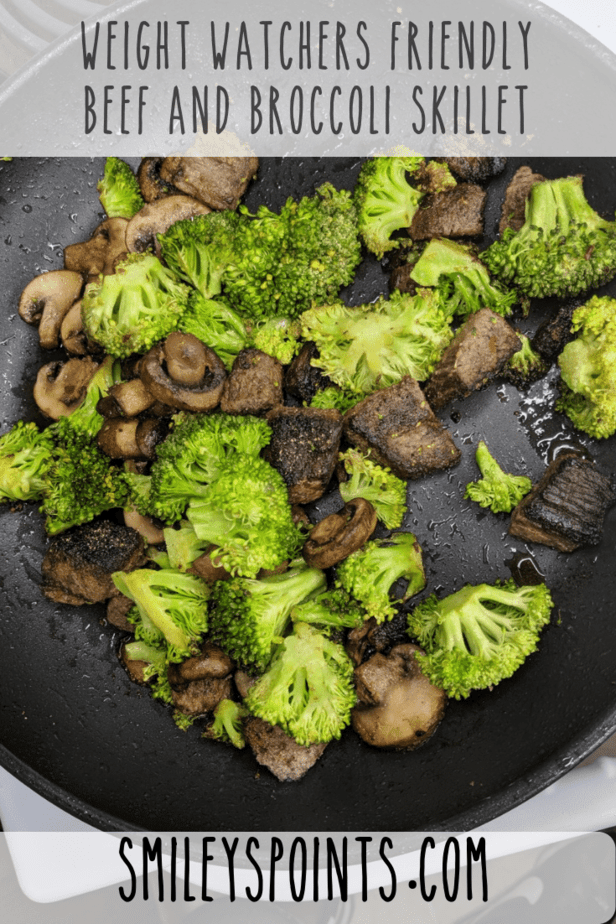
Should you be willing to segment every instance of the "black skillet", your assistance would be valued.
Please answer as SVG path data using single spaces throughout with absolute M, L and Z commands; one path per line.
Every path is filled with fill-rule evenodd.
M 0 762 L 20 779 L 68 811 L 103 829 L 211 830 L 389 830 L 468 829 L 501 814 L 545 787 L 584 757 L 616 728 L 616 626 L 614 622 L 616 509 L 608 516 L 602 545 L 566 556 L 537 545 L 530 550 L 556 599 L 555 619 L 544 633 L 540 650 L 510 679 L 492 691 L 475 692 L 466 702 L 452 702 L 436 735 L 415 753 L 384 753 L 364 745 L 350 729 L 328 747 L 319 763 L 297 784 L 282 784 L 255 763 L 252 754 L 201 740 L 198 726 L 184 733 L 176 729 L 167 710 L 129 680 L 115 657 L 120 635 L 102 622 L 103 608 L 53 605 L 40 594 L 40 566 L 45 546 L 41 519 L 32 505 L 17 513 L 2 508 L 0 523 Z M 599 442 L 580 437 L 562 416 L 553 413 L 555 372 L 524 395 L 503 382 L 445 409 L 441 416 L 464 454 L 457 469 L 410 485 L 406 528 L 415 531 L 424 550 L 429 591 L 450 592 L 464 584 L 510 577 L 508 562 L 528 548 L 507 536 L 507 517 L 488 514 L 463 499 L 464 484 L 477 477 L 473 447 L 484 437 L 506 469 L 538 477 L 551 451 L 572 441 L 585 446 L 606 470 L 616 470 L 615 439 Z M 2 165 L 0 172 L 1 375 L 2 433 L 20 417 L 37 419 L 30 390 L 42 358 L 35 331 L 20 320 L 15 311 L 20 290 L 35 274 L 62 266 L 62 247 L 86 238 L 102 217 L 95 189 L 103 161 L 25 159 Z M 338 159 L 333 161 L 279 160 L 264 162 L 246 201 L 278 209 L 288 194 L 307 194 L 326 178 L 340 187 L 352 187 L 359 163 Z M 591 204 L 607 217 L 616 210 L 616 160 L 532 160 L 531 165 L 549 177 L 582 172 Z M 377 261 L 366 259 L 348 296 L 354 302 L 370 300 L 386 288 L 386 276 Z M 506 172 L 490 185 L 486 225 L 488 236 L 494 233 L 502 191 L 519 161 L 509 161 Z M 533 331 L 547 308 L 536 306 L 528 320 L 517 318 L 522 331 Z

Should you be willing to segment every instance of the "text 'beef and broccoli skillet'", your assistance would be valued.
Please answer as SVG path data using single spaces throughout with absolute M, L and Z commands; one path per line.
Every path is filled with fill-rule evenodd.
M 613 730 L 616 635 L 611 626 L 615 432 L 616 244 L 614 161 L 407 158 L 345 160 L 168 159 L 12 162 L 2 165 L 6 330 L 0 470 L 2 509 L 3 762 L 60 800 L 64 790 L 101 825 L 169 829 L 286 829 L 292 812 L 294 828 L 408 830 L 471 825 L 504 811 L 551 781 Z

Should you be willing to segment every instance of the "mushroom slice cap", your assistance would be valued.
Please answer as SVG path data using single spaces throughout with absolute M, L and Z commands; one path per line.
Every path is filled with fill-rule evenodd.
M 226 376 L 225 366 L 214 351 L 202 345 L 205 352 L 205 373 L 199 383 L 189 386 L 174 381 L 164 367 L 170 361 L 173 351 L 172 346 L 167 355 L 167 344 L 170 338 L 164 342 L 156 345 L 145 355 L 140 366 L 140 375 L 147 389 L 153 396 L 166 405 L 177 409 L 196 412 L 202 412 L 212 410 L 218 405 Z
M 64 250 L 64 263 L 67 270 L 77 271 L 88 277 L 90 282 L 101 273 L 108 275 L 112 274 L 115 261 L 120 254 L 126 250 L 126 231 L 129 219 L 118 217 L 107 219 L 97 226 L 88 241 L 78 243 L 67 246 Z
M 119 418 L 112 418 L 105 420 L 97 435 L 97 445 L 102 452 L 112 459 L 142 459 L 143 455 L 138 445 L 136 435 L 140 421 L 136 418 L 131 419 Z
M 341 512 L 326 517 L 313 528 L 303 548 L 303 556 L 308 565 L 323 569 L 333 566 L 346 558 L 364 544 L 373 532 L 377 523 L 377 515 L 373 506 L 364 498 L 354 498 L 346 504 Z
M 146 203 L 149 203 L 170 195 L 179 195 L 180 191 L 174 186 L 164 181 L 160 174 L 160 168 L 164 160 L 162 157 L 147 157 L 142 159 L 137 173 L 137 177 L 142 195 Z
M 51 349 L 58 347 L 61 324 L 67 313 L 80 296 L 83 283 L 82 277 L 79 273 L 66 270 L 56 270 L 36 276 L 24 289 L 21 294 L 19 304 L 19 316 L 29 324 L 39 324 L 39 335 L 41 347 Z
M 73 358 L 64 363 L 56 361 L 46 364 L 39 370 L 34 387 L 34 398 L 41 412 L 55 421 L 63 416 L 69 416 L 84 400 L 89 382 L 99 366 L 88 356 L 83 359 Z
M 142 253 L 149 249 L 154 250 L 156 256 L 160 257 L 161 250 L 157 235 L 161 234 L 178 221 L 194 218 L 198 215 L 206 214 L 211 211 L 208 207 L 195 199 L 184 195 L 175 195 L 162 198 L 147 204 L 133 216 L 128 225 L 126 232 L 126 249 L 131 253 Z
M 82 300 L 80 300 L 74 303 L 63 319 L 60 330 L 60 335 L 62 343 L 66 350 L 73 355 L 82 356 L 88 354 L 88 345 L 87 336 L 83 327 L 81 311 Z

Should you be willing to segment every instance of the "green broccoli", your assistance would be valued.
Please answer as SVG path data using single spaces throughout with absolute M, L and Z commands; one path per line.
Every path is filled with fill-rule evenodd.
M 415 176 L 423 166 L 425 160 L 421 157 L 377 157 L 367 161 L 362 165 L 354 192 L 354 198 L 358 213 L 359 232 L 367 248 L 381 260 L 385 252 L 396 248 L 399 243 L 390 237 L 394 231 L 409 227 L 423 197 L 423 192 L 409 184 L 406 178 L 407 173 Z
M 153 633 L 152 625 L 162 634 L 169 649 L 169 660 L 181 660 L 195 654 L 198 649 L 198 644 L 208 627 L 207 605 L 210 594 L 209 586 L 195 575 L 184 574 L 174 570 L 137 569 L 131 572 L 114 572 L 112 576 L 116 588 L 136 604 L 141 618 Z M 148 638 L 150 644 L 157 637 L 155 633 Z
M 397 610 L 389 597 L 393 585 L 402 578 L 408 582 L 406 591 L 400 602 L 407 600 L 422 590 L 425 585 L 425 575 L 422 558 L 422 551 L 414 535 L 410 533 L 398 533 L 387 539 L 376 539 L 368 541 L 364 546 L 350 555 L 337 566 L 338 583 L 365 608 L 369 617 L 374 617 L 379 624 L 394 617 Z
M 176 222 L 163 234 L 159 235 L 162 256 L 167 266 L 182 281 L 190 284 L 207 300 L 220 294 L 222 287 L 222 279 L 227 266 L 234 260 L 237 252 L 237 243 L 236 239 L 242 219 L 236 211 L 226 210 L 221 212 L 215 212 Z
M 142 197 L 138 181 L 136 177 L 127 163 L 115 157 L 107 157 L 105 165 L 104 176 L 97 186 L 102 206 L 109 218 L 120 217 L 130 219 L 145 205 Z
M 104 421 L 103 417 L 97 410 L 97 405 L 100 399 L 108 395 L 110 388 L 115 384 L 121 381 L 121 370 L 120 363 L 114 360 L 112 356 L 107 356 L 99 366 L 88 384 L 84 399 L 77 409 L 67 416 L 71 427 L 93 439 L 98 433 Z
M 605 296 L 594 296 L 585 304 L 574 311 L 572 319 L 572 329 L 578 336 L 566 345 L 558 359 L 562 378 L 561 396 L 556 405 L 557 410 L 567 415 L 576 428 L 598 439 L 608 437 L 616 432 L 616 300 Z
M 250 335 L 250 342 L 252 346 L 275 358 L 283 365 L 289 365 L 300 348 L 299 338 L 301 333 L 299 320 L 293 321 L 285 317 L 275 317 L 265 321 L 259 322 L 254 326 Z
M 476 461 L 483 477 L 479 481 L 468 483 L 464 497 L 476 502 L 482 507 L 491 509 L 495 513 L 511 511 L 531 489 L 533 483 L 527 476 L 516 476 L 505 473 L 491 455 L 485 442 L 480 440 L 476 452 Z
M 534 350 L 528 337 L 516 331 L 517 335 L 522 342 L 522 347 L 511 358 L 505 366 L 501 373 L 504 377 L 519 389 L 525 389 L 545 375 L 549 367 L 548 363 Z
M 482 260 L 496 277 L 506 284 L 513 284 L 529 297 L 568 296 L 579 294 L 608 282 L 616 275 L 616 222 L 604 220 L 594 211 L 585 198 L 580 175 L 534 184 L 527 199 L 525 223 L 518 232 L 507 229 L 500 240 L 492 244 L 482 255 Z
M 210 607 L 210 630 L 212 640 L 219 645 L 236 661 L 246 667 L 261 670 L 265 669 L 270 661 L 273 647 L 285 631 L 290 621 L 293 608 L 307 599 L 325 589 L 326 583 L 324 572 L 319 569 L 309 567 L 302 561 L 293 563 L 286 572 L 261 579 L 239 578 L 216 582 L 213 588 Z
M 169 567 L 183 572 L 188 571 L 194 561 L 202 555 L 207 547 L 208 543 L 198 539 L 192 526 L 186 521 L 182 521 L 178 529 L 170 528 L 163 529 Z
M 364 395 L 398 382 L 407 374 L 421 382 L 427 379 L 453 336 L 447 317 L 439 309 L 439 297 L 429 290 L 421 290 L 415 297 L 396 291 L 388 299 L 382 298 L 373 304 L 356 307 L 348 307 L 340 303 L 318 307 L 305 312 L 301 317 L 303 337 L 316 343 L 320 356 L 312 360 L 312 365 L 322 369 L 329 378 L 348 392 Z
M 343 414 L 352 407 L 361 399 L 357 394 L 351 394 L 335 385 L 323 388 L 317 391 L 311 401 L 309 406 L 314 408 L 329 409 L 337 409 Z
M 144 353 L 155 343 L 177 328 L 181 316 L 188 307 L 189 288 L 176 282 L 174 276 L 154 255 L 147 253 L 134 253 L 118 264 L 115 274 L 101 277 L 100 281 L 92 283 L 86 287 L 82 303 L 82 317 L 85 330 L 90 338 L 100 344 L 111 356 L 123 358 L 135 352 Z
M 512 579 L 500 585 L 466 586 L 461 590 L 441 600 L 433 594 L 415 608 L 408 618 L 408 632 L 427 653 L 418 655 L 422 670 L 435 685 L 442 687 L 449 696 L 458 699 L 468 697 L 472 690 L 490 687 L 511 676 L 537 646 L 541 629 L 549 620 L 553 604 L 550 593 L 545 584 L 517 587 Z
M 165 643 L 157 645 L 138 640 L 124 644 L 124 657 L 128 660 L 144 661 L 146 665 L 143 676 L 144 681 L 151 685 L 151 692 L 153 697 L 161 700 L 169 705 L 173 704 L 172 690 L 167 677 L 168 667 L 167 647 Z
M 406 483 L 392 474 L 390 470 L 377 464 L 356 449 L 352 448 L 339 455 L 339 461 L 343 463 L 350 480 L 339 483 L 339 489 L 343 500 L 347 503 L 354 498 L 362 498 L 370 502 L 374 508 L 378 517 L 387 529 L 394 529 L 401 526 L 406 508 Z
M 222 470 L 215 481 L 207 487 L 201 496 L 190 501 L 187 514 L 198 538 L 216 545 L 216 559 L 230 573 L 254 578 L 261 569 L 274 569 L 286 560 L 294 557 L 304 543 L 302 531 L 293 522 L 287 486 L 279 472 L 261 458 L 238 453 Z
M 245 703 L 251 713 L 274 725 L 278 725 L 300 745 L 306 746 L 340 737 L 343 729 L 349 724 L 351 711 L 356 701 L 353 679 L 353 665 L 342 645 L 335 643 L 306 623 L 294 623 L 293 634 L 284 639 L 277 648 L 267 671 L 248 692 Z
M 106 510 L 128 506 L 130 493 L 125 474 L 102 453 L 88 435 L 72 427 L 69 417 L 62 417 L 48 429 L 53 438 L 52 462 L 47 472 L 41 510 L 46 516 L 46 530 L 49 535 L 55 535 L 73 526 L 87 522 Z
M 226 366 L 227 370 L 230 370 L 237 355 L 251 344 L 246 325 L 237 313 L 231 309 L 224 298 L 206 298 L 198 292 L 193 292 L 190 297 L 188 310 L 181 317 L 178 329 L 183 332 L 192 334 L 214 351 Z
M 36 424 L 20 421 L 9 431 L 0 437 L 0 502 L 9 501 L 34 501 L 41 500 L 46 488 L 48 471 L 53 462 L 52 454 L 54 445 L 52 435 L 46 431 L 40 432 Z
M 346 628 L 355 628 L 361 625 L 369 617 L 363 609 L 342 587 L 337 587 L 332 590 L 325 591 L 294 607 L 291 614 L 292 622 L 301 622 L 316 626 L 324 633 Z
M 245 742 L 243 731 L 243 720 L 249 713 L 245 706 L 230 699 L 223 699 L 217 705 L 213 714 L 213 721 L 206 729 L 203 734 L 204 738 L 219 740 L 230 744 L 239 749 L 245 748 Z
M 264 420 L 249 416 L 238 417 L 221 413 L 205 414 L 182 414 L 175 415 L 173 428 L 165 440 L 157 446 L 157 458 L 152 467 L 148 485 L 142 479 L 149 476 L 132 476 L 135 505 L 140 512 L 157 517 L 168 523 L 175 523 L 183 514 L 191 498 L 201 497 L 229 460 L 237 453 L 255 457 L 270 442 L 271 430 Z
M 411 271 L 411 279 L 421 286 L 436 287 L 441 299 L 442 308 L 449 317 L 456 315 L 465 317 L 485 307 L 502 316 L 509 315 L 518 298 L 515 291 L 506 289 L 498 283 L 491 282 L 488 271 L 469 247 L 449 240 L 433 239 L 426 247 Z

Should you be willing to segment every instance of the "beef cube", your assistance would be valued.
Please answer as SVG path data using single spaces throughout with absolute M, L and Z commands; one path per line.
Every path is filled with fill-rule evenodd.
M 575 336 L 571 329 L 572 318 L 575 310 L 584 302 L 580 299 L 573 299 L 562 304 L 554 316 L 541 324 L 532 340 L 532 346 L 547 362 L 553 362 L 562 351 L 565 345 L 572 340 Z
M 389 288 L 391 292 L 397 290 L 403 293 L 416 295 L 417 285 L 411 277 L 414 266 L 407 263 L 395 267 L 391 271 L 389 282 Z
M 292 504 L 308 503 L 322 496 L 333 474 L 336 465 L 342 431 L 342 416 L 338 410 L 323 409 L 281 407 L 268 412 L 267 420 L 272 430 L 272 438 L 266 450 L 266 456 L 271 465 L 280 472 L 289 489 L 289 499 Z
M 311 364 L 311 360 L 319 355 L 316 345 L 312 342 L 306 342 L 299 353 L 293 360 L 286 372 L 284 384 L 285 390 L 288 394 L 307 404 L 311 402 L 317 391 L 332 385 L 332 381 L 319 369 Z
M 485 307 L 470 316 L 459 330 L 441 358 L 426 386 L 425 393 L 432 408 L 439 409 L 455 398 L 462 398 L 481 388 L 497 374 L 512 355 L 521 348 L 521 341 L 511 326 L 501 317 Z
M 53 539 L 43 561 L 42 568 L 44 594 L 53 601 L 75 605 L 90 604 L 104 601 L 118 594 L 111 576 L 114 571 L 131 571 L 147 563 L 142 537 L 133 529 L 105 520 L 78 527 Z
M 318 761 L 326 746 L 325 742 L 302 747 L 279 727 L 271 725 L 260 718 L 249 717 L 244 724 L 245 737 L 258 763 L 265 766 L 281 781 L 297 781 Z
M 209 641 L 202 646 L 200 653 L 178 664 L 170 664 L 168 672 L 169 681 L 173 687 L 180 687 L 190 682 L 207 678 L 213 678 L 218 679 L 226 677 L 233 671 L 234 666 L 230 657 L 221 649 Z
M 254 157 L 245 158 L 237 157 L 166 157 L 160 168 L 160 175 L 164 182 L 172 184 L 184 193 L 217 210 L 236 209 L 240 199 L 258 168 L 258 159 Z
M 283 403 L 283 367 L 276 359 L 257 349 L 251 348 L 241 351 L 235 359 L 230 375 L 225 379 L 220 404 L 221 410 L 225 413 L 237 415 L 251 414 L 256 415 L 264 413 L 274 407 Z
M 445 157 L 435 159 L 448 165 L 452 173 L 459 178 L 467 182 L 477 183 L 489 180 L 503 172 L 508 159 L 504 157 Z
M 539 482 L 513 511 L 509 533 L 524 540 L 542 543 L 563 552 L 570 552 L 583 545 L 595 545 L 600 542 L 605 514 L 616 499 L 613 480 L 599 472 L 592 461 L 574 452 L 560 453 L 549 466 Z
M 460 453 L 447 431 L 435 416 L 417 382 L 408 376 L 398 383 L 368 396 L 348 411 L 344 419 L 344 431 L 349 442 L 364 452 L 370 451 L 371 458 L 378 463 L 389 467 L 395 475 L 403 479 L 416 479 L 431 472 L 446 469 L 456 464 L 460 458 Z
M 134 633 L 134 627 L 132 623 L 128 621 L 127 616 L 128 612 L 132 609 L 135 604 L 131 599 L 118 592 L 116 596 L 111 597 L 108 602 L 106 612 L 106 616 L 107 622 L 117 629 L 127 632 Z
M 522 227 L 525 221 L 525 212 L 526 202 L 532 186 L 536 183 L 544 181 L 544 177 L 539 174 L 535 174 L 527 165 L 518 169 L 508 186 L 506 190 L 501 212 L 501 217 L 499 225 L 499 231 L 501 235 L 508 227 L 517 232 Z
M 199 716 L 213 711 L 221 700 L 231 698 L 233 686 L 232 676 L 221 678 L 206 677 L 193 681 L 178 689 L 172 689 L 173 704 L 181 713 L 191 716 Z
M 483 216 L 486 197 L 486 193 L 480 186 L 469 184 L 461 184 L 456 187 L 433 195 L 427 195 L 415 215 L 409 230 L 410 237 L 414 240 L 425 240 L 437 237 L 477 237 L 483 234 Z

